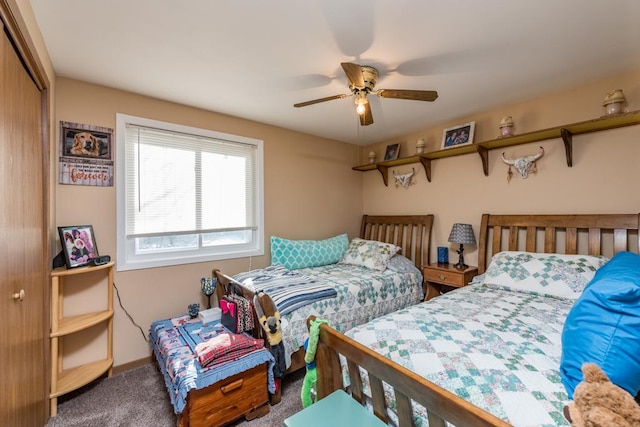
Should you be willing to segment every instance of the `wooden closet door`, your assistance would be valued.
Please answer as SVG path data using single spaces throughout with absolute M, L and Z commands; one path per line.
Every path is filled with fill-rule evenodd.
M 41 426 L 45 424 L 47 413 L 46 391 L 45 319 L 45 291 L 48 284 L 45 257 L 47 252 L 44 198 L 44 180 L 41 93 L 29 76 L 8 38 L 0 21 L 0 135 L 0 326 L 0 359 L 2 363 L 0 386 L 0 426 Z

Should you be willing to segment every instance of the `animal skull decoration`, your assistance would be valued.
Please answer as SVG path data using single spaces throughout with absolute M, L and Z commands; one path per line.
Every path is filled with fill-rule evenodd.
M 510 181 L 513 173 L 511 167 L 513 166 L 523 179 L 527 178 L 530 172 L 537 174 L 536 161 L 544 155 L 544 150 L 541 146 L 538 153 L 534 155 L 520 157 L 513 160 L 506 159 L 503 151 L 502 155 L 502 159 L 505 163 L 509 165 L 508 176 L 508 181 Z
M 412 182 L 412 178 L 415 173 L 415 168 L 412 168 L 412 171 L 404 174 L 397 174 L 393 170 L 393 175 L 396 182 L 396 186 L 399 184 L 403 186 L 406 190 L 408 187 Z

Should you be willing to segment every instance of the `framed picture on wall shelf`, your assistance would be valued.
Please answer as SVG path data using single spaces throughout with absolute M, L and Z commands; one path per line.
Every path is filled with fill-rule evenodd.
M 91 260 L 99 255 L 92 227 L 91 225 L 75 225 L 71 226 L 58 227 L 62 250 L 67 268 L 74 268 L 90 264 Z
M 397 143 L 395 144 L 391 144 L 386 147 L 384 161 L 395 160 L 398 158 L 400 149 L 400 145 L 401 144 Z
M 469 122 L 449 128 L 443 130 L 442 149 L 450 148 L 458 146 L 472 144 L 473 142 L 475 126 L 475 121 Z

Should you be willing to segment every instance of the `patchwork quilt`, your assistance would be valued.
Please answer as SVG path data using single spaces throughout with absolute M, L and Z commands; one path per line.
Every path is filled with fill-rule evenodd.
M 275 362 L 273 357 L 269 351 L 263 348 L 245 353 L 241 357 L 218 364 L 210 364 L 204 368 L 200 363 L 197 356 L 197 349 L 205 343 L 223 333 L 229 333 L 220 323 L 204 325 L 198 318 L 192 319 L 187 315 L 169 319 L 159 320 L 151 324 L 149 336 L 152 347 L 160 369 L 163 374 L 173 407 L 176 414 L 181 414 L 186 404 L 187 393 L 192 389 L 201 389 L 238 373 L 243 372 L 264 363 L 268 363 L 268 389 L 272 394 L 275 390 L 275 384 L 272 369 Z
M 484 283 L 475 283 L 426 302 L 384 316 L 350 330 L 345 334 L 481 408 L 516 426 L 553 426 L 568 425 L 562 413 L 563 406 L 569 401 L 560 378 L 561 334 L 564 321 L 575 300 L 532 292 L 524 292 Z M 416 426 L 428 426 L 426 409 L 414 403 Z M 386 390 L 390 409 L 396 407 L 391 390 Z M 345 385 L 350 382 L 345 368 Z
M 310 280 L 321 281 L 335 290 L 335 297 L 322 299 L 300 307 L 289 313 L 282 316 L 282 332 L 287 368 L 291 363 L 291 354 L 301 347 L 308 336 L 306 321 L 307 317 L 313 315 L 327 320 L 331 326 L 342 332 L 383 315 L 417 303 L 423 298 L 422 275 L 418 268 L 388 269 L 382 272 L 359 266 L 339 264 L 332 264 L 324 266 L 294 270 Z M 239 276 L 233 276 L 237 281 Z

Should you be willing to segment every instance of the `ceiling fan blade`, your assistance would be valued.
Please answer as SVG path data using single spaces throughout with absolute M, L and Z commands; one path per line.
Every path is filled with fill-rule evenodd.
M 294 107 L 302 107 L 319 103 L 337 99 L 343 99 L 349 96 L 351 96 L 347 94 L 339 94 L 341 95 L 336 95 L 328 97 L 312 100 L 295 104 L 294 103 Z
M 360 65 L 352 63 L 340 63 L 349 81 L 354 87 L 359 88 L 364 88 L 365 84 L 362 72 L 362 69 Z
M 381 89 L 376 91 L 376 95 L 383 98 L 388 98 L 403 99 L 423 101 L 435 101 L 438 97 L 438 93 L 435 91 L 413 90 L 399 90 L 385 89 Z
M 364 104 L 365 108 L 365 112 L 361 115 L 359 115 L 360 119 L 360 122 L 361 126 L 365 126 L 369 125 L 373 123 L 373 119 L 370 104 L 367 102 L 368 103 Z

